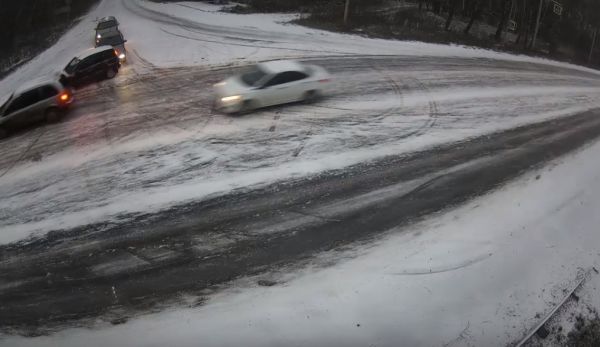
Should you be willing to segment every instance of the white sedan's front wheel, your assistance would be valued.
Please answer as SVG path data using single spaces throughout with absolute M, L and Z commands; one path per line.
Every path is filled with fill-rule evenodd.
M 256 104 L 253 99 L 249 99 L 243 101 L 239 111 L 238 113 L 243 114 L 247 113 L 257 108 Z

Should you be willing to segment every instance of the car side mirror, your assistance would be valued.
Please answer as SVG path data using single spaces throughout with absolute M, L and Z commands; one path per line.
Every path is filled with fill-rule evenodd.
M 126 43 L 127 41 L 128 40 L 123 40 L 123 43 Z

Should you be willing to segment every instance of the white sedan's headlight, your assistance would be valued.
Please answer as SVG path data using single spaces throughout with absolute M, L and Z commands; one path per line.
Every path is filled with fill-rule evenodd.
M 242 96 L 238 95 L 233 95 L 235 96 L 231 96 L 223 97 L 221 98 L 221 102 L 226 103 L 233 103 L 238 101 L 242 99 Z

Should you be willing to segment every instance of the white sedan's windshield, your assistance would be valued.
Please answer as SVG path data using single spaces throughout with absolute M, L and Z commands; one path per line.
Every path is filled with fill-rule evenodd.
M 250 86 L 254 86 L 268 74 L 266 73 L 256 66 L 252 71 L 246 73 L 241 76 L 241 80 L 247 85 Z

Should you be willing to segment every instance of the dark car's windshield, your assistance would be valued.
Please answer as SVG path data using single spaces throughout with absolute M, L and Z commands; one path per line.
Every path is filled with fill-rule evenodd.
M 257 82 L 264 78 L 267 74 L 258 67 L 254 67 L 252 70 L 246 73 L 241 76 L 241 79 L 246 85 L 251 86 L 255 86 Z
M 116 22 L 111 20 L 112 21 L 107 21 L 98 23 L 97 28 L 97 30 L 101 30 L 106 29 L 117 26 L 117 24 Z
M 75 69 L 75 68 L 80 61 L 81 60 L 77 58 L 73 58 L 66 67 L 65 70 L 68 73 L 72 73 Z
M 104 37 L 98 40 L 98 46 L 107 45 L 114 46 L 123 44 L 124 41 L 122 37 L 120 36 L 107 36 L 109 37 Z

